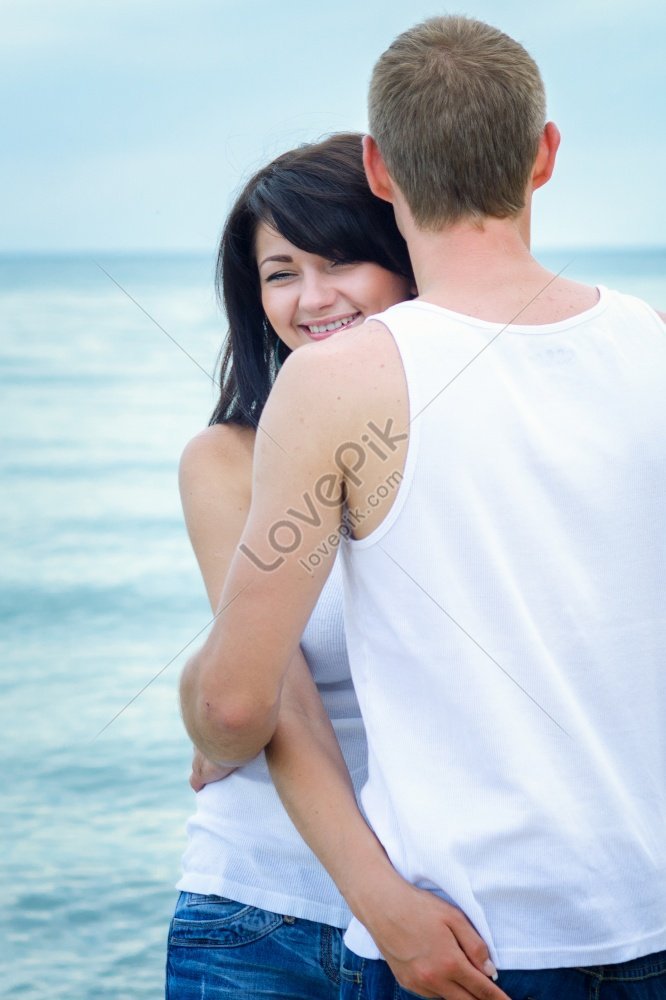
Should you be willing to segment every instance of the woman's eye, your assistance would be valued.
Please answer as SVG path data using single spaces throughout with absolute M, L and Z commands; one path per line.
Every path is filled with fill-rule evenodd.
M 270 283 L 277 282 L 281 281 L 293 276 L 293 272 L 279 271 L 266 276 L 265 280 Z
M 334 260 L 330 262 L 330 266 L 337 269 L 355 266 L 356 262 L 352 261 L 338 261 Z

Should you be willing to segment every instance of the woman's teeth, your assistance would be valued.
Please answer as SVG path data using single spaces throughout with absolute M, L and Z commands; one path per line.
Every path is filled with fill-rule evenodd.
M 351 324 L 361 314 L 357 313 L 355 315 L 326 324 L 308 324 L 307 329 L 314 334 L 319 334 L 327 332 L 333 332 Z

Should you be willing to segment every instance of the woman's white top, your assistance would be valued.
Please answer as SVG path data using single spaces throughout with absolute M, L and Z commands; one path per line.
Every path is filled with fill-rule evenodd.
M 205 786 L 196 796 L 196 812 L 187 824 L 188 844 L 182 861 L 183 873 L 176 887 L 184 891 L 224 896 L 243 903 L 276 912 L 342 927 L 347 925 L 351 914 L 332 880 L 299 835 L 285 811 L 273 786 L 263 753 L 225 779 Z M 333 726 L 358 793 L 367 775 L 367 753 L 364 731 L 351 680 L 344 636 L 340 565 L 336 562 L 306 627 L 301 646 Z
M 406 468 L 390 513 L 369 538 L 343 543 L 348 650 L 369 743 L 369 781 L 361 796 L 366 813 L 396 868 L 410 880 L 457 903 L 486 940 L 498 968 L 543 968 L 614 963 L 666 949 L 666 328 L 654 311 L 638 300 L 602 289 L 597 306 L 568 320 L 544 326 L 499 326 L 418 301 L 395 306 L 379 317 L 392 333 L 404 363 L 412 418 Z M 366 931 L 354 920 L 345 940 L 361 956 L 379 955 Z

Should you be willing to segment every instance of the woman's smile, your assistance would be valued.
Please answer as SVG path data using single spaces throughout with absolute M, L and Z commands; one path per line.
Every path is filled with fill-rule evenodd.
M 256 227 L 255 250 L 263 308 L 268 321 L 280 339 L 292 350 L 305 344 L 326 339 L 339 331 L 362 323 L 368 318 L 409 297 L 410 281 L 372 261 L 348 261 L 332 259 L 302 250 L 290 242 L 268 224 L 262 222 Z
M 340 317 L 319 319 L 315 322 L 297 324 L 314 340 L 321 340 L 340 330 L 356 324 L 363 321 L 365 318 L 359 310 L 354 313 Z

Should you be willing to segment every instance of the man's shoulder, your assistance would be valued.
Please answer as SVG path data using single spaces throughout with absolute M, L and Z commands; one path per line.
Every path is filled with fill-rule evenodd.
M 327 394 L 344 387 L 366 382 L 369 374 L 384 366 L 394 356 L 393 341 L 388 328 L 380 319 L 387 314 L 383 313 L 376 319 L 371 319 L 359 326 L 339 333 L 318 344 L 307 345 L 292 353 L 283 366 L 278 380 L 309 386 L 312 393 L 323 392 Z
M 666 312 L 657 309 L 644 299 L 631 293 L 625 292 L 620 289 L 613 289 L 603 288 L 602 290 L 606 298 L 610 301 L 614 301 L 621 307 L 650 322 L 660 329 L 666 321 Z
M 292 353 L 283 365 L 267 404 L 260 426 L 284 434 L 297 428 L 316 430 L 319 437 L 334 438 L 339 443 L 340 436 L 353 435 L 364 422 L 368 407 L 381 409 L 384 401 L 393 399 L 403 389 L 403 372 L 399 353 L 392 336 L 382 323 L 372 320 L 347 332 L 338 334 L 319 344 L 307 345 Z

